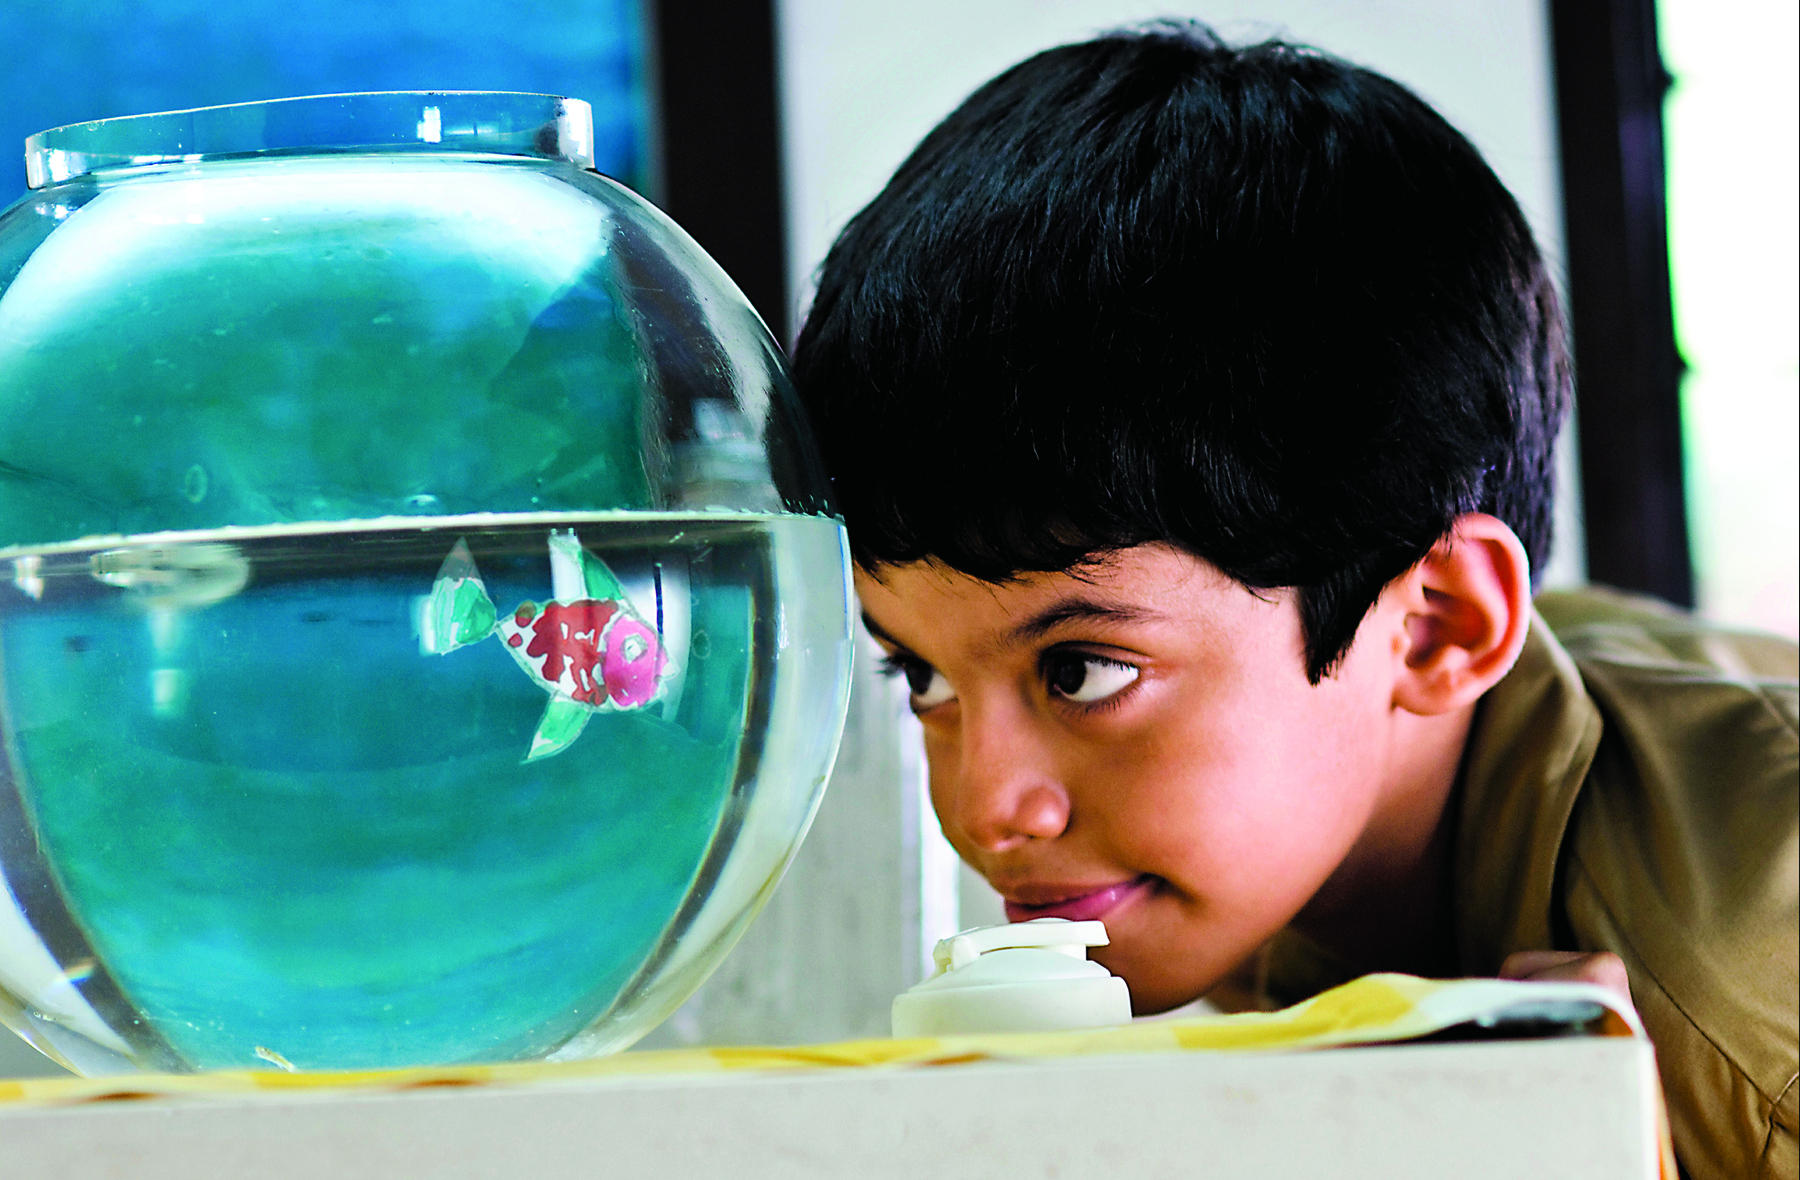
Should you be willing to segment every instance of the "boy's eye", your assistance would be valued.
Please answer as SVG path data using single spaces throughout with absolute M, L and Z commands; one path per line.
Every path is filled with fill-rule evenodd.
M 936 669 L 921 661 L 891 655 L 883 663 L 883 672 L 888 675 L 901 675 L 906 679 L 911 696 L 910 706 L 916 711 L 928 709 L 954 698 L 956 694 L 945 678 Z
M 911 705 L 916 710 L 928 709 L 954 698 L 956 694 L 942 674 L 927 664 L 912 664 L 903 669 L 911 694 Z
M 1077 653 L 1054 653 L 1047 659 L 1045 668 L 1046 682 L 1051 693 L 1076 703 L 1093 703 L 1114 695 L 1135 681 L 1139 675 L 1139 669 L 1132 665 L 1089 654 Z

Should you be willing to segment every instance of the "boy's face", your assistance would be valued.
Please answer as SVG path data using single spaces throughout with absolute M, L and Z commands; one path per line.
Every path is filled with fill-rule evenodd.
M 1301 624 L 1291 592 L 1250 592 L 1202 561 L 1166 545 L 1129 549 L 1090 571 L 1031 575 L 998 587 L 927 563 L 885 568 L 879 580 L 858 571 L 858 589 L 870 628 L 908 680 L 925 735 L 933 803 L 949 841 L 1003 895 L 1013 921 L 1042 916 L 1104 919 L 1112 942 L 1091 956 L 1128 981 L 1138 1013 L 1164 1010 L 1202 994 L 1294 916 L 1338 868 L 1370 823 L 1388 770 L 1395 656 L 1381 628 L 1365 625 L 1344 664 L 1315 687 L 1306 680 Z

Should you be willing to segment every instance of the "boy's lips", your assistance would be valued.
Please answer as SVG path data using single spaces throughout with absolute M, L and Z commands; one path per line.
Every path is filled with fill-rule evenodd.
M 1065 888 L 1053 886 L 1019 890 L 1005 899 L 1005 912 L 1011 922 L 1021 922 L 1039 918 L 1061 918 L 1073 921 L 1082 921 L 1100 918 L 1128 900 L 1137 896 L 1153 887 L 1155 878 L 1147 874 L 1142 876 L 1093 888 L 1074 886 Z M 1048 895 L 1053 899 L 1036 903 L 1035 898 Z M 1035 899 L 1028 903 L 1026 897 Z

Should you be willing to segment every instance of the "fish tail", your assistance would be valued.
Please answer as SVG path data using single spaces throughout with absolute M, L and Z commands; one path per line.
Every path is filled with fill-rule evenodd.
M 486 638 L 494 632 L 498 623 L 497 611 L 476 568 L 465 541 L 459 539 L 441 566 L 421 614 L 419 632 L 421 653 L 442 655 Z

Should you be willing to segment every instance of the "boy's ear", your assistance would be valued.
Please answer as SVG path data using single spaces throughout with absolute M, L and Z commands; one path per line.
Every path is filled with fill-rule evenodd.
M 1507 524 L 1487 514 L 1465 514 L 1457 519 L 1450 534 L 1418 564 L 1389 586 L 1403 615 L 1403 633 L 1396 637 L 1400 666 L 1396 668 L 1395 705 L 1421 716 L 1445 713 L 1472 704 L 1510 670 L 1524 644 L 1531 614 L 1529 561 L 1521 542 Z

